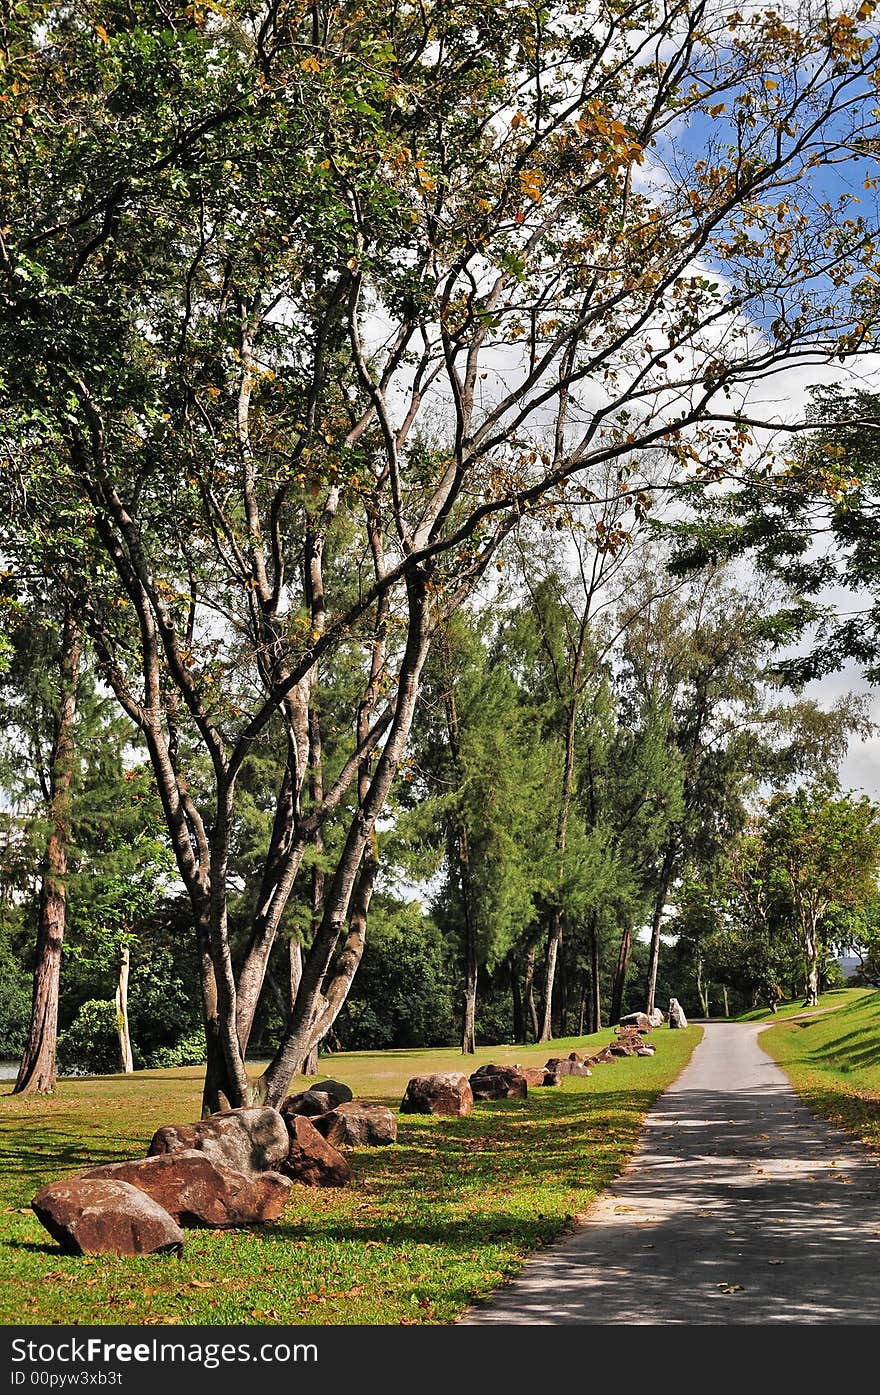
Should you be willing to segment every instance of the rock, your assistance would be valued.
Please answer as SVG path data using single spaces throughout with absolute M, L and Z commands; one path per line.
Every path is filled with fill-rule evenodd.
M 288 1156 L 283 1166 L 284 1173 L 294 1180 L 310 1186 L 339 1187 L 347 1186 L 351 1181 L 352 1175 L 350 1165 L 331 1143 L 327 1141 L 306 1116 L 294 1115 L 289 1118 L 290 1135 Z
M 585 1057 L 577 1052 L 573 1050 L 569 1055 L 568 1059 L 575 1062 L 584 1063 L 585 1061 Z
M 636 1055 L 640 1057 L 653 1057 L 656 1053 L 655 1047 L 644 1045 L 637 1049 Z
M 620 1026 L 633 1028 L 640 1031 L 649 1032 L 652 1028 L 652 1022 L 648 1015 L 642 1012 L 636 1012 L 626 1015 L 620 1019 Z
M 277 1172 L 263 1172 L 251 1177 L 232 1171 L 202 1151 L 188 1150 L 102 1166 L 83 1173 L 81 1177 L 125 1182 L 147 1194 L 181 1225 L 204 1225 L 215 1228 L 264 1223 L 280 1216 L 289 1199 L 291 1183 Z
M 322 1090 L 311 1089 L 296 1095 L 286 1097 L 280 1106 L 279 1111 L 285 1119 L 295 1115 L 314 1117 L 322 1115 L 335 1107 L 334 1101 L 330 1093 Z
M 544 1067 L 534 1067 L 517 1064 L 512 1068 L 524 1076 L 528 1087 L 557 1086 L 561 1083 L 561 1077 L 556 1073 L 548 1070 Z
M 327 1079 L 315 1084 L 312 1088 L 317 1091 L 329 1094 L 334 1108 L 352 1101 L 354 1097 L 351 1089 L 343 1083 L 332 1079 Z
M 428 1075 L 413 1077 L 408 1083 L 400 1108 L 402 1113 L 422 1113 L 457 1116 L 469 1114 L 473 1107 L 473 1094 L 467 1078 L 464 1074 L 456 1072 L 441 1072 Z
M 545 1064 L 545 1069 L 558 1076 L 570 1075 L 583 1076 L 589 1076 L 592 1072 L 588 1067 L 579 1061 L 568 1058 L 550 1058 Z
M 686 1017 L 680 1004 L 676 998 L 671 998 L 669 1005 L 669 1025 L 671 1029 L 679 1029 L 686 1028 L 688 1025 Z
M 636 1053 L 637 1048 L 632 1047 L 627 1041 L 621 1039 L 612 1043 L 608 1049 L 610 1053 L 613 1057 L 628 1057 Z
M 397 1121 L 391 1109 L 380 1105 L 370 1105 L 352 1101 L 343 1104 L 312 1121 L 315 1128 L 335 1147 L 346 1146 L 384 1146 L 395 1142 L 397 1135 Z
M 149 1156 L 193 1150 L 201 1151 L 225 1167 L 248 1176 L 261 1172 L 276 1170 L 287 1157 L 289 1145 L 287 1126 L 280 1113 L 270 1106 L 242 1108 L 220 1112 L 194 1123 L 165 1126 L 155 1132 L 148 1151 Z
M 474 1099 L 489 1100 L 504 1098 L 526 1098 L 528 1094 L 528 1083 L 523 1073 L 515 1067 L 488 1064 L 480 1068 L 470 1076 L 470 1084 Z
M 652 1029 L 663 1025 L 666 1019 L 664 1013 L 658 1008 L 654 1008 L 649 1015 L 649 1019 L 651 1023 Z
M 130 1256 L 182 1250 L 185 1237 L 171 1215 L 149 1195 L 125 1181 L 100 1178 L 73 1177 L 50 1184 L 36 1194 L 31 1205 L 39 1221 L 66 1253 L 77 1255 L 112 1254 Z
M 601 1064 L 614 1063 L 616 1058 L 611 1052 L 610 1047 L 606 1047 L 594 1057 L 594 1064 Z

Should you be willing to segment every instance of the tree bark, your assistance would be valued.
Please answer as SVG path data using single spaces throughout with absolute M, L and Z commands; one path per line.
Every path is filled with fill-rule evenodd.
M 132 1073 L 134 1069 L 129 1025 L 128 1006 L 128 991 L 130 964 L 130 948 L 126 945 L 120 948 L 117 985 L 115 997 L 116 1015 L 120 1057 L 120 1068 L 123 1073 Z
M 660 931 L 668 894 L 675 856 L 675 845 L 670 843 L 665 852 L 661 870 L 660 881 L 653 911 L 648 977 L 645 1012 L 650 1015 L 654 1008 L 659 961 L 660 943 Z
M 508 960 L 511 988 L 513 1031 L 513 1038 L 515 1042 L 523 1044 L 526 1040 L 525 1019 L 517 965 L 515 956 L 512 952 Z
M 614 980 L 610 1013 L 610 1023 L 613 1025 L 619 1022 L 622 1012 L 623 998 L 631 948 L 631 927 L 627 924 L 622 931 Z
M 709 1018 L 709 1005 L 708 990 L 704 985 L 702 976 L 703 962 L 701 958 L 697 955 L 696 962 L 696 988 L 703 1016 Z
M 820 979 L 818 957 L 818 937 L 815 924 L 809 924 L 805 929 L 804 947 L 805 951 L 805 986 L 806 992 L 804 1006 L 814 1007 L 819 1005 L 819 983 Z
M 71 793 L 75 762 L 74 732 L 77 706 L 77 692 L 81 655 L 81 640 L 77 624 L 69 614 L 64 623 L 60 661 L 60 702 L 55 738 L 50 759 L 49 782 L 48 837 L 43 863 L 30 1028 L 13 1093 L 51 1093 L 54 1089 L 57 1077 L 56 1050 L 61 961 L 66 918 L 67 873 Z
M 539 1026 L 534 994 L 535 950 L 531 948 L 527 954 L 524 993 L 525 1000 L 531 1023 L 534 1041 L 538 1041 Z
M 600 973 L 600 937 L 598 912 L 593 910 L 591 919 L 590 942 L 591 975 L 592 981 L 591 1010 L 589 1029 L 591 1033 L 599 1032 L 602 1027 Z

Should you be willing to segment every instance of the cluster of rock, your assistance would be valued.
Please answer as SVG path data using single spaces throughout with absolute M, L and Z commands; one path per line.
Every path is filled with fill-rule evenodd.
M 40 1222 L 67 1253 L 133 1255 L 182 1250 L 185 1226 L 223 1228 L 267 1223 L 280 1217 L 288 1201 L 293 1181 L 312 1186 L 345 1187 L 352 1181 L 352 1170 L 341 1148 L 389 1145 L 397 1139 L 397 1119 L 388 1107 L 355 1102 L 349 1087 L 330 1079 L 285 1099 L 278 1110 L 268 1106 L 227 1110 L 193 1123 L 162 1127 L 155 1133 L 145 1158 L 100 1166 L 44 1187 L 30 1203 Z M 650 1015 L 636 1012 L 622 1019 L 614 1041 L 593 1056 L 550 1057 L 543 1067 L 485 1064 L 471 1074 L 441 1072 L 413 1077 L 407 1085 L 399 1112 L 459 1117 L 471 1113 L 475 1100 L 526 1099 L 530 1087 L 558 1086 L 564 1076 L 590 1076 L 595 1065 L 611 1063 L 624 1056 L 652 1056 L 656 1049 L 644 1039 L 665 1017 L 657 1010 Z M 688 1025 L 676 999 L 670 1001 L 670 1028 Z
M 132 1255 L 181 1250 L 185 1240 L 184 1227 L 224 1228 L 267 1223 L 278 1218 L 288 1203 L 293 1181 L 316 1186 L 346 1186 L 352 1179 L 351 1166 L 339 1148 L 394 1143 L 398 1124 L 391 1109 L 354 1101 L 348 1086 L 328 1080 L 301 1095 L 288 1097 L 278 1110 L 267 1106 L 226 1110 L 194 1123 L 166 1126 L 155 1132 L 146 1157 L 102 1166 L 45 1186 L 30 1203 L 40 1222 L 67 1253 Z

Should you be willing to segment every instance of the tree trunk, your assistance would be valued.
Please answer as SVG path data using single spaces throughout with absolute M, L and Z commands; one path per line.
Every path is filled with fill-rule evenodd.
M 647 988 L 645 1012 L 650 1015 L 654 1008 L 659 961 L 660 943 L 660 930 L 667 899 L 674 861 L 675 853 L 674 845 L 670 844 L 666 850 L 661 868 L 660 881 L 653 911 Z
M 462 1054 L 473 1054 L 475 1050 L 475 1018 L 477 987 L 477 975 L 476 948 L 473 937 L 469 936 L 466 951 L 466 963 L 462 1043 Z
M 591 1009 L 589 1024 L 590 1033 L 600 1032 L 602 1025 L 600 973 L 600 940 L 598 911 L 593 910 L 591 918 L 590 939 L 591 978 L 592 982 Z
M 818 1005 L 819 999 L 819 983 L 820 979 L 818 957 L 818 938 L 815 925 L 809 924 L 806 929 L 804 944 L 805 954 L 805 983 L 806 993 L 804 1006 L 814 1007 Z
M 703 1016 L 709 1018 L 709 1007 L 708 990 L 704 987 L 702 975 L 703 964 L 702 959 L 698 956 L 696 960 L 696 988 Z
M 534 994 L 535 949 L 530 949 L 527 954 L 524 993 L 525 1000 L 529 1015 L 534 1040 L 538 1041 L 539 1026 Z
M 610 1013 L 610 1024 L 615 1024 L 619 1021 L 622 1014 L 623 998 L 631 948 L 631 927 L 627 924 L 622 931 L 614 980 Z
M 62 639 L 60 697 L 58 720 L 50 761 L 49 780 L 50 801 L 48 812 L 49 833 L 43 863 L 30 1028 L 13 1093 L 51 1093 L 57 1079 L 56 1052 L 61 959 L 66 917 L 66 887 L 71 790 L 75 761 L 74 735 L 81 650 L 79 629 L 69 615 L 65 621 Z
M 512 1005 L 513 1033 L 513 1040 L 518 1043 L 524 1043 L 526 1039 L 525 1021 L 523 1009 L 523 1003 L 515 955 L 511 953 L 508 961 L 510 978 Z
M 546 964 L 543 1020 L 540 1034 L 538 1039 L 541 1043 L 552 1040 L 552 1018 L 553 992 L 559 948 L 562 936 L 562 911 L 558 908 L 554 913 L 549 940 Z
M 119 1042 L 120 1068 L 123 1073 L 132 1073 L 134 1069 L 129 1025 L 128 1006 L 128 991 L 130 964 L 130 948 L 126 945 L 120 948 L 119 955 L 118 978 L 115 998 L 117 1029 Z
M 579 999 L 577 1036 L 580 1037 L 584 1035 L 588 988 L 588 975 L 585 975 L 584 985 Z
M 729 1018 L 730 1016 L 729 1002 L 727 985 L 726 984 L 722 986 L 722 992 L 725 1018 Z

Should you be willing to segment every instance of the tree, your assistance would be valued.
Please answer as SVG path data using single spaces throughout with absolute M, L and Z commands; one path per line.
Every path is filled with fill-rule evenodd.
M 547 888 L 546 805 L 549 784 L 546 754 L 535 738 L 535 709 L 515 680 L 503 624 L 491 606 L 480 616 L 462 613 L 445 626 L 426 669 L 421 710 L 414 734 L 412 762 L 414 810 L 403 822 L 411 840 L 442 855 L 443 883 L 431 900 L 436 923 L 462 947 L 463 975 L 462 1051 L 475 1051 L 478 977 L 505 959 L 534 919 L 536 899 Z
M 18 615 L 12 629 L 14 658 L 3 677 L 6 762 L 20 760 L 23 752 L 15 737 L 22 738 L 42 798 L 43 830 L 35 960 L 29 1028 L 13 1093 L 52 1093 L 57 1079 L 56 1053 L 61 960 L 67 914 L 67 882 L 70 845 L 71 802 L 77 763 L 75 732 L 80 675 L 82 641 L 78 619 L 68 608 L 57 624 L 50 614 Z M 16 793 L 27 798 L 31 791 L 18 778 Z
M 684 570 L 728 558 L 748 555 L 763 574 L 792 594 L 792 602 L 776 618 L 778 638 L 793 643 L 811 632 L 813 642 L 778 664 L 781 673 L 797 684 L 838 669 L 850 658 L 861 664 L 872 681 L 880 675 L 880 575 L 876 555 L 876 521 L 880 492 L 880 398 L 874 393 L 837 387 L 815 389 L 806 424 L 815 426 L 805 436 L 750 469 L 737 489 L 710 496 L 686 488 L 682 496 L 693 504 L 694 516 L 674 529 L 678 542 L 677 569 Z M 842 614 L 839 597 L 849 592 L 853 603 Z
M 877 869 L 880 862 L 880 811 L 866 796 L 842 795 L 827 787 L 816 786 L 774 796 L 769 801 L 763 838 L 767 859 L 767 875 L 777 874 L 783 881 L 790 901 L 792 918 L 798 930 L 805 970 L 806 1006 L 816 1006 L 819 992 L 820 951 L 833 908 L 840 909 L 866 907 L 877 893 Z
M 299 8 L 274 0 L 257 13 L 241 0 L 209 12 L 136 0 L 96 22 L 86 3 L 18 5 L 4 20 L 0 353 L 7 485 L 41 537 L 53 577 L 86 597 L 83 620 L 102 674 L 147 745 L 178 867 L 192 904 L 209 1051 L 204 1107 L 282 1098 L 293 1072 L 335 1022 L 360 961 L 379 855 L 375 829 L 407 745 L 425 659 L 438 628 L 467 598 L 523 515 L 568 512 L 613 470 L 616 498 L 648 486 L 642 461 L 713 472 L 719 454 L 748 449 L 752 427 L 738 397 L 757 377 L 822 352 L 857 353 L 871 328 L 874 249 L 865 219 L 796 195 L 824 167 L 868 157 L 876 127 L 871 89 L 875 42 L 851 14 L 805 8 L 797 25 L 771 9 L 746 15 L 678 6 L 497 5 Z M 291 1015 L 264 1076 L 251 1082 L 244 1057 L 274 944 L 296 880 L 320 841 L 333 852 Z M 287 752 L 245 951 L 233 960 L 227 915 L 238 779 L 254 748 L 272 740 Z M 341 654 L 359 658 L 360 690 L 333 768 L 322 762 L 321 683 Z M 693 120 L 714 120 L 716 134 L 692 153 L 683 133 Z

